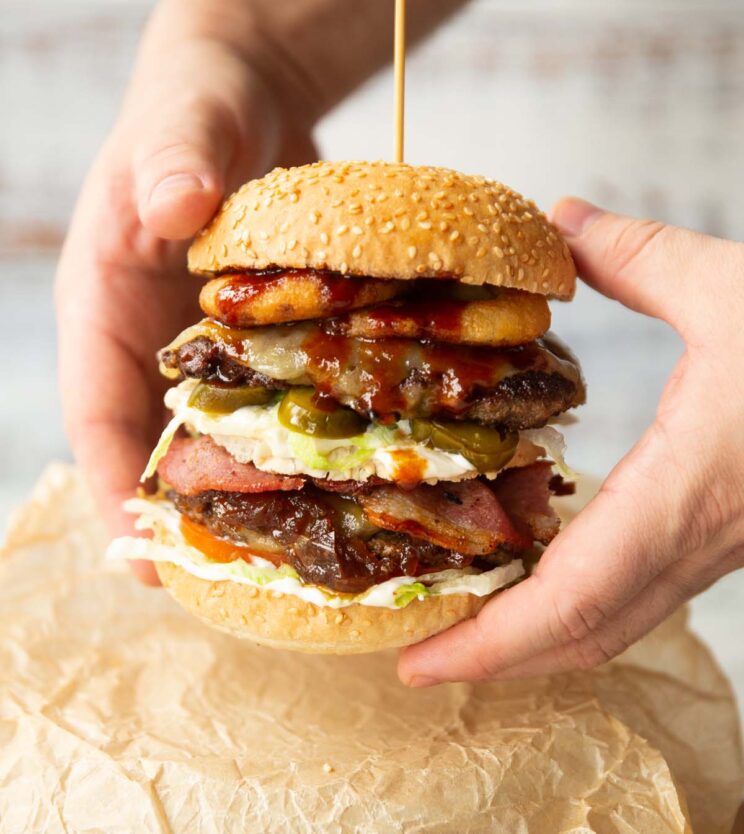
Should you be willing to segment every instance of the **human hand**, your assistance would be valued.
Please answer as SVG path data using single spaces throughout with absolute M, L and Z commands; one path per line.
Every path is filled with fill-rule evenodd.
M 307 128 L 289 126 L 267 85 L 230 45 L 211 34 L 200 38 L 178 30 L 185 27 L 183 6 L 176 26 L 157 13 L 146 35 L 133 79 L 119 118 L 84 184 L 58 267 L 56 290 L 59 342 L 59 372 L 67 432 L 77 458 L 112 534 L 132 534 L 132 523 L 120 505 L 135 492 L 142 470 L 166 419 L 162 396 L 167 384 L 158 375 L 155 352 L 200 316 L 197 304 L 198 287 L 185 268 L 185 241 L 210 219 L 225 192 L 276 164 L 301 164 L 316 158 Z M 146 582 L 158 584 L 151 562 L 134 563 L 135 572 Z M 164 4 L 170 14 L 176 6 Z
M 630 453 L 616 466 L 595 497 L 550 545 L 530 578 L 491 600 L 477 616 L 402 652 L 398 669 L 401 680 L 411 686 L 427 686 L 438 682 L 526 677 L 594 667 L 613 658 L 673 612 L 682 603 L 744 563 L 744 376 L 740 367 L 744 351 L 744 245 L 650 222 L 610 214 L 577 199 L 566 199 L 554 208 L 553 219 L 566 236 L 584 280 L 597 290 L 636 311 L 668 322 L 687 345 L 665 388 L 654 421 Z

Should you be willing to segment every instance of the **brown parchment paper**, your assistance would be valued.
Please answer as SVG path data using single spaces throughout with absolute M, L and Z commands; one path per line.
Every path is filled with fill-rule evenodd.
M 141 587 L 121 568 L 101 561 L 106 537 L 79 476 L 70 466 L 52 465 L 12 522 L 0 562 L 0 832 L 141 834 L 173 832 L 503 832 L 507 834 L 645 834 L 687 832 L 729 834 L 744 782 L 739 730 L 730 688 L 706 648 L 687 630 L 682 612 L 620 658 L 600 671 L 525 682 L 448 686 L 409 692 L 396 681 L 394 653 L 340 658 L 283 653 L 252 646 L 211 630 L 177 607 L 166 594 Z

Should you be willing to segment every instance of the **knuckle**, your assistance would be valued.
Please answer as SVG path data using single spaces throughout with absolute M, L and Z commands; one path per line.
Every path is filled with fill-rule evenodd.
M 554 630 L 552 636 L 555 642 L 562 644 L 572 641 L 581 641 L 588 637 L 605 623 L 607 615 L 602 606 L 594 600 L 575 593 L 561 596 L 555 602 Z
M 485 618 L 481 615 L 485 609 L 481 609 L 474 620 L 475 649 L 472 653 L 472 658 L 477 668 L 477 679 L 489 679 L 496 675 L 501 668 L 495 650 L 493 634 L 488 628 Z
M 668 227 L 662 222 L 646 219 L 631 219 L 624 224 L 608 248 L 607 257 L 610 262 L 614 264 L 616 273 L 621 273 L 638 264 L 642 259 L 648 255 L 650 248 L 666 235 Z
M 589 670 L 605 664 L 622 652 L 628 646 L 624 645 L 611 645 L 606 639 L 596 635 L 591 635 L 585 639 L 577 642 L 573 650 L 575 655 L 575 664 L 578 669 Z

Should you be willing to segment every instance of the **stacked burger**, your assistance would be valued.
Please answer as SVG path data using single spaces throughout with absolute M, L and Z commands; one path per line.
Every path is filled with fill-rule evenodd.
M 153 538 L 116 540 L 111 555 L 154 560 L 163 584 L 184 606 L 214 626 L 268 645 L 317 652 L 361 652 L 416 642 L 478 612 L 490 595 L 520 579 L 560 528 L 549 495 L 566 488 L 553 463 L 562 464 L 562 435 L 548 424 L 585 399 L 577 361 L 552 334 L 546 297 L 570 299 L 575 288 L 575 268 L 566 244 L 534 205 L 499 183 L 443 169 L 368 162 L 323 163 L 275 171 L 232 195 L 189 249 L 189 270 L 210 277 L 199 297 L 206 318 L 183 332 L 159 354 L 161 372 L 178 383 L 165 394 L 173 416 L 154 452 L 145 475 L 158 474 L 158 493 L 132 499 L 127 506 Z

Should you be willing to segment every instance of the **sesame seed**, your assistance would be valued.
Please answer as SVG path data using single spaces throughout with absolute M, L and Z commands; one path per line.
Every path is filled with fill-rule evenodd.
M 310 211 L 309 218 L 312 224 L 318 224 L 321 215 L 320 214 L 317 210 Z
M 340 236 L 344 235 L 348 230 L 349 228 L 347 225 L 343 224 L 336 229 L 336 234 Z
M 325 260 L 327 254 L 325 250 L 318 250 L 316 253 L 316 257 L 320 260 Z
M 327 233 L 323 231 L 320 235 L 320 239 L 323 244 L 326 245 L 329 243 L 329 237 Z
M 391 221 L 389 221 L 382 226 L 381 226 L 379 230 L 381 234 L 387 234 L 391 232 L 395 229 L 395 224 Z
M 422 221 L 424 222 L 419 222 L 418 225 L 421 229 L 428 230 L 432 228 L 432 223 L 429 221 Z
M 446 222 L 442 221 L 439 225 L 439 230 L 442 232 L 447 232 L 449 229 L 449 224 Z
M 520 259 L 523 263 L 527 263 L 530 259 L 528 254 L 523 252 L 520 257 Z
M 356 225 L 351 228 L 352 235 L 353 234 L 357 236 L 358 236 L 363 234 L 363 230 L 360 226 Z
M 411 222 L 409 218 L 407 217 L 403 217 L 400 222 L 400 228 L 402 231 L 406 231 L 410 228 Z
M 336 616 L 334 620 L 335 624 L 342 624 L 345 618 L 343 613 L 339 612 Z
M 297 245 L 298 241 L 295 239 L 291 239 L 288 243 L 287 247 L 290 251 L 294 249 Z
M 428 211 L 424 210 L 417 214 L 415 219 L 418 221 L 423 221 L 427 219 L 428 217 Z
M 504 258 L 505 254 L 502 248 L 498 246 L 494 246 L 493 249 L 494 254 L 499 258 L 502 259 Z
M 350 204 L 349 209 L 349 213 L 354 214 L 359 214 L 363 211 L 362 204 L 354 202 Z
M 335 199 L 330 203 L 331 207 L 336 208 L 341 207 L 339 206 L 343 205 L 343 201 L 344 200 L 336 198 L 338 199 Z
M 283 234 L 287 232 L 289 225 L 287 222 L 283 222 L 279 228 L 279 232 Z
M 420 264 L 416 266 L 415 271 L 417 274 L 421 275 L 427 272 L 427 268 L 424 264 Z
M 348 272 L 349 266 L 348 268 L 348 263 L 344 261 L 344 262 L 341 263 L 339 268 L 340 268 L 341 273 L 345 273 Z
M 259 236 L 261 240 L 267 240 L 269 237 L 268 233 L 264 230 L 259 231 Z
M 457 230 L 455 230 L 450 234 L 449 239 L 451 242 L 455 242 L 461 237 L 461 233 Z
M 370 226 L 374 224 L 375 220 L 375 218 L 371 215 L 366 217 L 364 222 L 366 226 Z
M 299 202 L 299 194 L 296 190 L 290 194 L 290 202 L 295 203 Z
M 323 764 L 323 768 L 322 768 L 325 773 L 330 773 L 334 772 L 334 768 L 327 762 Z
M 358 244 L 357 244 L 352 251 L 352 255 L 355 259 L 356 258 L 360 257 L 362 253 L 362 247 Z
M 523 280 L 524 276 L 525 273 L 523 268 L 521 266 L 518 271 L 517 276 L 518 280 Z
M 409 258 L 410 259 L 414 259 L 417 255 L 417 247 L 412 245 L 410 246 L 409 246 L 407 251 Z
M 352 638 L 356 639 L 360 637 L 360 631 L 356 629 L 352 629 L 354 630 L 351 630 L 350 634 Z
M 488 229 L 485 225 L 481 223 L 477 227 L 479 231 L 483 233 L 487 233 Z
M 487 248 L 483 246 L 481 246 L 476 252 L 476 258 L 480 258 L 484 257 L 487 253 Z

